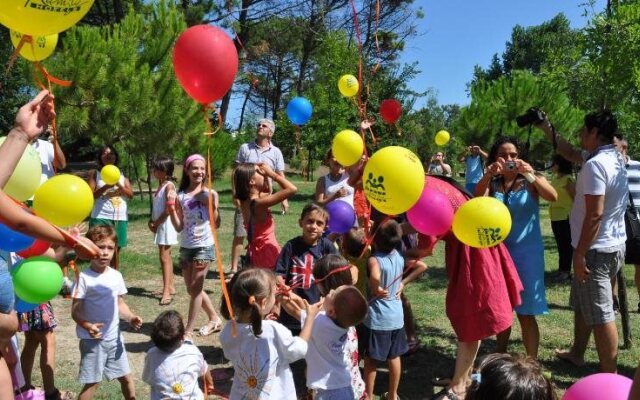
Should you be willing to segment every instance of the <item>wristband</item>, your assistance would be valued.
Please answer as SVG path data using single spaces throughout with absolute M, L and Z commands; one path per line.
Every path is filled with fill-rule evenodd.
M 165 204 L 168 206 L 172 206 L 175 205 L 175 200 L 169 200 L 168 202 L 167 200 Z
M 531 183 L 535 182 L 536 178 L 534 174 L 529 172 L 527 172 L 523 174 L 524 178 L 530 183 Z

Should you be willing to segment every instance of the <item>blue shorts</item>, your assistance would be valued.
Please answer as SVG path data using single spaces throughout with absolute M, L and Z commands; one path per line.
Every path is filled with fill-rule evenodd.
M 334 389 L 314 389 L 314 400 L 353 400 L 355 399 L 353 390 L 351 386 L 346 387 Z
M 0 257 L 0 267 L 0 313 L 7 314 L 14 310 L 15 295 L 12 280 L 6 261 Z
M 185 248 L 180 246 L 180 263 L 188 263 L 200 261 L 216 261 L 214 246 L 207 246 L 209 247 Z
M 362 341 L 366 344 L 364 356 L 379 361 L 383 361 L 393 359 L 402 355 L 408 351 L 408 346 L 404 327 L 399 329 L 386 331 L 371 329 L 363 325 L 363 336 Z
M 102 382 L 103 376 L 110 380 L 119 378 L 130 374 L 130 368 L 122 336 L 119 334 L 117 338 L 105 340 L 103 339 L 80 339 L 80 350 L 81 354 L 79 378 L 79 382 L 83 384 L 88 384 Z

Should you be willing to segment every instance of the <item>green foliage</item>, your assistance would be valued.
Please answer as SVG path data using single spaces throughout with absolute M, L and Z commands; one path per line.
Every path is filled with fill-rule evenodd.
M 21 72 L 26 62 L 19 56 L 14 66 L 8 73 L 4 73 L 4 67 L 0 73 L 0 135 L 6 135 L 14 124 L 14 120 L 18 109 L 29 99 L 28 86 L 28 82 Z M 0 26 L 0 60 L 3 60 L 2 66 L 9 59 L 14 50 L 13 46 L 10 39 L 9 31 L 5 26 Z

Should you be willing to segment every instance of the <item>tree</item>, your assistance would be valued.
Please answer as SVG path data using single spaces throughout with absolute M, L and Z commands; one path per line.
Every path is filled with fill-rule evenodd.
M 19 107 L 23 105 L 29 98 L 28 82 L 22 72 L 25 61 L 19 56 L 16 63 L 10 71 L 0 73 L 0 134 L 4 135 L 10 131 L 14 124 L 15 116 Z M 10 39 L 9 30 L 5 27 L 0 25 L 0 60 L 9 60 L 14 50 Z

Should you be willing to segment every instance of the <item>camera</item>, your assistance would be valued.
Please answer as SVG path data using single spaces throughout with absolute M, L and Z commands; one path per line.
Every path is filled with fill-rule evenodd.
M 509 161 L 505 162 L 505 169 L 509 171 L 511 171 L 516 170 L 517 166 L 515 161 Z
M 520 128 L 533 124 L 538 124 L 544 121 L 546 117 L 545 113 L 537 108 L 533 107 L 528 109 L 526 113 L 515 118 L 517 124 Z

